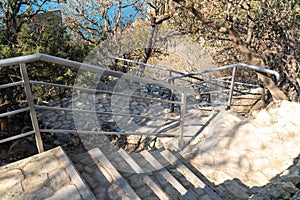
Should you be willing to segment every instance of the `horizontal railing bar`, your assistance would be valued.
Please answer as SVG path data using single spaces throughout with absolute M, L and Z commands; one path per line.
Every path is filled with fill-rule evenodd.
M 255 84 L 246 83 L 240 82 L 235 82 L 235 85 L 241 85 L 253 87 L 261 87 L 259 85 Z M 231 83 L 231 81 L 223 80 L 217 80 L 218 82 Z
M 204 83 L 212 83 L 212 81 L 227 83 L 231 83 L 231 81 L 224 80 L 220 79 L 213 79 L 211 80 L 203 81 L 190 85 L 193 86 L 200 85 Z M 247 83 L 239 82 L 235 82 L 236 85 L 243 85 L 253 87 L 260 87 L 260 85 Z
M 226 77 L 221 77 L 214 79 L 211 80 L 218 80 L 231 79 L 232 77 L 233 76 L 228 76 Z
M 215 83 L 208 81 L 204 82 L 207 83 L 208 83 L 217 87 L 225 88 L 225 90 L 223 91 L 229 90 L 227 86 L 226 88 L 226 86 Z M 234 89 L 233 91 L 237 93 L 244 94 L 246 94 L 244 92 Z M 218 91 L 222 91 L 224 90 L 220 90 Z M 206 86 L 207 88 L 209 87 L 207 86 Z M 208 92 L 210 92 L 209 90 Z
M 144 118 L 148 119 L 163 120 L 176 121 L 180 121 L 180 119 L 169 118 L 159 117 L 153 117 L 142 115 L 123 114 L 121 113 L 104 112 L 98 111 L 85 110 L 75 109 L 65 108 L 57 107 L 43 106 L 35 105 L 36 109 L 53 110 L 59 111 L 74 112 L 91 113 L 107 115 L 111 115 L 120 116 L 136 118 Z
M 87 134 L 91 134 L 114 135 L 114 134 L 119 135 L 141 135 L 158 136 L 162 136 L 167 137 L 167 136 L 171 137 L 178 136 L 177 134 L 173 134 L 161 133 L 160 134 L 154 133 L 149 133 L 131 132 L 116 132 L 98 131 L 89 131 L 73 130 L 69 130 L 51 129 L 40 129 L 41 132 L 50 133 L 70 133 Z
M 25 133 L 19 134 L 18 135 L 7 138 L 0 140 L 0 144 L 3 143 L 18 139 L 24 137 L 34 134 L 35 133 L 33 130 Z
M 23 84 L 23 81 L 17 81 L 19 82 L 15 82 L 6 84 L 0 85 L 0 89 L 3 89 L 11 87 L 18 86 Z
M 133 69 L 139 71 L 143 71 L 143 69 L 133 66 L 131 66 L 123 64 L 118 64 L 121 66 L 126 68 Z
M 105 75 L 109 75 L 117 77 L 122 78 L 136 82 L 140 82 L 140 83 L 156 85 L 170 89 L 177 91 L 192 93 L 194 93 L 194 90 L 182 87 L 176 85 L 172 85 L 165 82 L 158 81 L 145 78 L 120 72 L 102 68 L 101 66 L 95 66 L 88 64 L 78 62 L 64 59 L 58 57 L 46 55 L 42 54 L 41 60 L 47 62 L 73 67 L 83 70 L 96 73 Z
M 223 85 L 218 84 L 210 81 L 206 81 L 205 83 L 208 83 L 217 87 L 219 87 L 227 89 L 229 88 Z M 234 89 L 233 91 L 237 93 L 244 94 L 246 94 L 244 92 Z M 207 85 L 206 87 L 208 87 Z
M 198 93 L 201 95 L 209 94 L 214 93 L 221 93 L 231 91 L 228 89 L 226 90 L 218 90 L 214 91 L 204 92 Z
M 42 55 L 43 54 L 32 54 L 30 55 L 22 56 L 10 58 L 2 59 L 0 61 L 0 67 L 4 67 L 8 66 L 17 65 L 21 63 L 26 63 L 38 61 L 41 59 Z
M 42 85 L 58 87 L 75 90 L 77 90 L 94 93 L 112 94 L 115 95 L 124 96 L 133 98 L 137 98 L 146 100 L 150 100 L 162 102 L 166 103 L 175 104 L 181 105 L 182 103 L 180 102 L 167 100 L 155 98 L 138 96 L 136 95 L 130 95 L 122 93 L 113 92 L 101 90 L 87 88 L 83 88 L 75 86 L 71 86 L 59 84 L 46 82 L 38 81 L 30 81 L 30 83 L 34 84 L 38 84 Z
M 193 93 L 195 92 L 191 89 L 186 88 L 169 84 L 165 82 L 153 80 L 137 76 L 124 73 L 111 70 L 103 68 L 100 66 L 95 66 L 88 64 L 69 60 L 57 57 L 44 54 L 31 54 L 33 55 L 22 56 L 11 58 L 4 59 L 0 60 L 0 67 L 15 65 L 23 63 L 27 63 L 37 61 L 43 61 L 56 64 L 72 67 L 83 70 L 96 73 L 105 75 L 109 75 L 117 77 L 122 78 L 136 82 L 141 82 L 141 83 L 157 85 L 163 87 L 174 90 L 184 92 Z
M 0 114 L 0 118 L 6 117 L 12 115 L 24 112 L 29 111 L 29 107 L 25 107 L 27 108 L 24 108 L 8 112 L 4 113 L 2 113 Z
M 220 82 L 225 79 L 232 78 L 232 76 L 228 77 L 223 77 L 214 79 L 204 80 L 203 80 L 199 82 L 197 82 L 191 85 L 191 86 L 200 85 L 207 82 L 214 81 Z
M 129 62 L 134 63 L 140 65 L 147 66 L 158 69 L 165 71 L 174 73 L 182 75 L 185 73 L 172 69 L 163 67 L 145 63 L 136 61 L 126 59 L 113 56 L 106 56 L 97 60 L 100 60 L 105 59 L 110 58 L 108 59 L 113 59 Z M 199 80 L 199 78 L 192 76 L 189 78 L 195 78 L 193 79 Z
M 175 79 L 179 81 L 184 81 L 189 83 L 193 83 L 193 81 L 186 79 L 184 78 L 187 78 L 194 79 L 198 81 L 202 81 L 203 79 L 198 77 L 192 76 L 186 76 L 188 77 L 184 76 L 177 76 L 180 78 Z M 172 78 L 169 78 L 168 81 L 169 82 L 172 80 L 176 80 Z
M 224 88 L 229 88 L 223 85 L 218 84 L 211 81 L 208 81 L 204 82 L 214 86 Z M 196 84 L 199 85 L 200 87 L 200 84 Z M 207 86 L 206 86 L 204 87 L 209 87 Z
M 272 70 L 257 66 L 255 66 L 243 63 L 235 63 L 237 64 L 233 64 L 222 66 L 217 68 L 213 68 L 205 70 L 203 70 L 195 72 L 188 73 L 178 76 L 173 77 L 172 79 L 176 79 L 182 77 L 187 77 L 200 74 L 208 73 L 222 70 L 236 67 L 241 66 L 252 69 L 256 71 L 258 71 L 274 75 L 278 81 L 280 78 L 280 77 L 279 73 L 273 70 Z
M 161 76 L 162 74 L 157 71 L 153 71 L 146 68 L 147 69 L 142 69 L 138 67 L 134 66 L 130 66 L 122 64 L 119 65 L 119 66 L 127 68 L 127 70 L 137 70 L 134 72 L 139 72 L 143 73 L 141 72 L 146 72 L 153 75 L 157 75 Z M 150 77 L 149 75 L 147 76 L 142 76 L 145 77 Z M 130 71 L 129 72 L 130 74 Z
M 175 73 L 179 74 L 183 74 L 183 73 L 169 68 L 161 67 L 163 66 L 158 66 L 150 64 L 145 63 L 132 60 L 121 58 L 113 56 L 106 56 L 104 57 L 96 60 L 101 60 L 109 58 L 109 59 L 113 59 L 129 62 L 134 63 L 139 65 L 148 66 L 154 68 L 155 68 L 166 71 Z

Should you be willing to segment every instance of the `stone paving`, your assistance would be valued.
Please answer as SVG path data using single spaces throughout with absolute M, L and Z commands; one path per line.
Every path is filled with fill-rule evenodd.
M 216 108 L 212 111 L 200 111 L 192 106 L 188 108 L 185 130 L 187 134 L 185 138 L 186 145 L 182 155 L 187 160 L 190 168 L 194 168 L 195 173 L 199 172 L 206 184 L 215 189 L 223 199 L 247 199 L 253 194 L 259 199 L 259 193 L 258 188 L 265 185 L 272 179 L 293 164 L 293 160 L 298 156 L 300 147 L 298 142 L 300 130 L 298 123 L 300 109 L 296 104 L 285 102 L 271 104 L 268 109 L 258 112 L 247 118 L 237 115 L 230 111 L 225 111 L 223 107 Z M 61 195 L 66 195 L 59 188 L 69 191 L 74 195 L 71 199 L 83 198 L 79 190 L 60 164 L 49 164 L 49 172 L 42 171 L 36 175 L 29 170 L 37 165 L 27 164 L 11 165 L 11 169 L 0 167 L 0 195 L 8 199 L 13 199 L 17 196 L 26 199 L 33 199 L 35 195 L 45 199 L 50 197 L 54 199 Z M 135 131 L 143 133 L 154 133 L 163 132 L 178 133 L 178 124 L 169 122 L 165 120 L 157 121 L 137 119 L 130 117 L 119 117 L 106 114 L 95 115 L 87 113 L 44 111 L 39 110 L 40 118 L 43 125 L 49 128 L 60 129 L 98 130 L 109 131 Z M 115 112 L 132 115 L 145 115 L 155 117 L 178 117 L 178 107 L 175 113 L 169 114 L 169 104 L 152 101 L 148 101 L 131 98 L 122 98 L 111 95 L 101 94 L 93 95 L 84 94 L 76 97 L 72 101 L 68 100 L 62 103 L 63 107 L 79 109 L 94 110 L 101 112 Z M 124 147 L 119 142 L 119 147 L 111 145 L 111 136 L 104 136 L 85 134 L 79 135 L 79 139 L 66 134 L 57 134 L 58 138 L 57 145 L 63 141 L 77 140 L 83 143 L 87 151 L 98 146 L 106 154 L 138 194 L 144 199 L 158 199 L 143 182 L 141 176 L 131 170 L 123 159 L 119 157 L 117 153 L 119 148 Z M 83 153 L 72 158 L 79 172 L 94 193 L 97 199 L 120 199 L 119 187 L 108 182 L 87 153 Z M 210 198 L 205 193 L 201 196 L 202 191 L 195 188 L 190 182 L 180 175 L 173 166 L 165 166 L 195 196 L 204 199 Z M 157 170 L 149 169 L 148 175 L 163 187 L 173 199 L 179 197 L 178 192 L 173 190 L 171 186 L 162 179 Z M 124 86 L 122 92 L 130 94 L 167 99 L 168 95 L 167 91 L 160 92 L 159 89 L 150 95 L 146 91 L 133 89 L 128 86 L 128 92 Z M 160 138 L 150 146 L 161 147 L 178 150 L 178 140 L 173 138 Z M 288 183 L 282 187 L 293 192 L 289 194 L 291 198 L 294 193 L 299 194 L 299 185 L 297 181 L 291 185 Z M 136 144 L 140 142 L 141 136 L 132 136 L 125 138 L 120 138 L 128 143 Z M 53 174 L 57 174 L 63 179 L 60 188 L 53 186 L 56 179 Z M 146 170 L 149 165 L 135 153 L 135 160 L 140 163 Z M 53 154 L 48 158 L 55 161 L 57 157 Z M 27 184 L 33 181 L 34 174 L 35 184 Z M 36 159 L 40 161 L 45 164 L 46 160 Z M 63 170 L 56 171 L 59 167 Z M 281 187 L 280 191 L 286 191 Z M 29 192 L 35 190 L 34 194 Z M 10 188 L 7 192 L 5 188 Z
M 299 124 L 300 112 L 300 105 L 293 102 L 284 101 L 271 103 L 267 109 L 257 112 L 247 118 L 242 117 L 230 111 L 221 111 L 203 132 L 203 135 L 196 138 L 191 145 L 186 148 L 183 153 L 184 157 L 190 160 L 191 164 L 203 174 L 206 178 L 217 186 L 220 192 L 226 195 L 233 196 L 228 199 L 248 199 L 254 193 L 258 192 L 258 188 L 266 184 L 275 177 L 281 174 L 292 165 L 294 160 L 300 154 L 300 128 Z M 300 190 L 299 185 L 291 184 L 279 185 L 281 191 L 289 190 L 291 195 Z M 296 169 L 296 175 L 299 179 L 299 171 Z M 286 199 L 281 196 L 279 199 Z M 277 192 L 277 197 L 281 195 Z
M 75 200 L 88 199 L 94 199 L 93 195 L 85 184 L 80 178 L 72 166 L 70 161 L 60 147 L 48 151 L 23 160 L 0 167 L 0 196 L 2 200 L 14 200 L 18 199 L 31 200 L 46 200 L 69 199 Z
M 219 110 L 210 123 L 203 131 L 203 135 L 198 135 L 186 148 L 182 153 L 186 160 L 184 164 L 196 174 L 208 186 L 214 190 L 224 199 L 246 199 L 251 198 L 256 200 L 269 199 L 297 199 L 299 195 L 299 160 L 292 168 L 285 170 L 293 164 L 293 160 L 299 155 L 299 128 L 297 120 L 300 112 L 298 104 L 284 101 L 270 105 L 267 109 L 253 114 L 252 118 L 245 118 L 228 111 Z M 0 168 L 0 194 L 7 199 L 32 199 L 38 195 L 41 199 L 51 198 L 55 199 L 59 196 L 68 194 L 61 189 L 72 192 L 72 199 L 82 198 L 81 192 L 67 171 L 64 163 L 57 154 L 52 152 L 48 157 L 43 154 L 35 156 L 27 161 L 20 161 Z M 118 153 L 119 147 L 110 144 L 107 136 L 86 136 L 88 149 L 100 147 L 112 163 L 142 199 L 159 199 L 144 183 L 143 174 L 139 174 L 133 171 Z M 98 199 L 118 199 L 122 197 L 119 187 L 109 182 L 99 170 L 87 152 L 73 156 L 72 159 L 81 176 Z M 172 200 L 181 196 L 163 177 L 160 170 L 153 169 L 147 160 L 143 159 L 139 153 L 132 153 L 131 157 L 144 169 L 146 174 L 155 182 L 159 184 L 168 194 Z M 162 164 L 184 187 L 188 189 L 191 195 L 196 196 L 200 199 L 209 199 L 208 194 L 201 189 L 194 186 L 191 181 L 182 176 L 176 166 L 165 163 L 159 155 L 161 151 L 157 150 L 152 153 Z M 270 184 L 264 185 L 271 180 Z M 279 178 L 275 177 L 280 174 Z

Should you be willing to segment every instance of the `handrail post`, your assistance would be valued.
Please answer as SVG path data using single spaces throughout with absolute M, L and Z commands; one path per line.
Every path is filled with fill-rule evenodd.
M 37 117 L 35 107 L 33 100 L 32 93 L 29 80 L 27 71 L 25 63 L 21 63 L 20 66 L 21 75 L 24 82 L 24 87 L 25 93 L 27 97 L 28 106 L 29 106 L 31 120 L 34 132 L 35 132 L 35 136 L 38 152 L 40 153 L 44 152 L 43 142 L 42 141 L 39 126 Z
M 232 76 L 230 89 L 228 101 L 226 109 L 229 110 L 231 106 L 231 103 L 233 95 L 234 85 L 235 79 L 237 68 L 237 66 L 235 66 L 234 68 L 233 66 Z
M 172 71 L 169 71 L 169 76 L 168 83 L 172 85 L 174 85 L 174 79 L 172 79 Z M 175 97 L 174 96 L 174 90 L 172 89 L 170 89 L 170 95 L 169 99 L 170 101 L 174 101 Z M 174 112 L 175 108 L 174 110 L 174 104 L 171 104 L 170 111 L 173 112 Z
M 180 119 L 180 131 L 179 146 L 180 152 L 183 148 L 183 142 L 184 126 L 185 119 L 186 105 L 186 92 L 182 92 L 181 99 L 181 101 L 182 105 L 181 103 Z

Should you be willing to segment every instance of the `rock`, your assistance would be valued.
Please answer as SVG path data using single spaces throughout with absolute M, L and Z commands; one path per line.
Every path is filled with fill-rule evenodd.
M 72 135 L 71 134 L 57 133 L 56 136 L 58 138 L 56 138 L 61 144 L 65 143 L 63 144 L 68 143 L 71 141 L 72 137 Z
M 131 104 L 131 106 L 136 106 L 140 104 L 136 101 L 133 101 Z
M 25 192 L 31 192 L 40 188 L 44 185 L 45 185 L 48 180 L 48 177 L 46 173 L 42 174 L 36 174 L 25 178 L 22 182 L 22 187 L 23 187 Z
M 66 185 L 62 187 L 50 197 L 45 199 L 46 200 L 51 200 L 64 199 L 81 200 L 81 196 L 77 189 L 74 185 Z
M 140 111 L 138 110 L 133 110 L 132 114 L 135 115 L 140 115 Z
M 27 175 L 36 174 L 36 173 L 41 174 L 45 174 L 50 172 L 60 167 L 60 164 L 58 160 L 54 157 L 49 156 L 49 157 L 44 158 L 35 162 L 28 163 L 23 169 L 25 174 Z
M 8 200 L 23 199 L 21 198 L 20 198 L 23 194 L 24 193 L 21 183 L 18 183 L 12 187 L 7 191 L 6 190 L 5 197 L 6 195 L 5 199 Z M 5 195 L 0 195 L 3 196 Z
M 148 187 L 145 185 L 144 186 L 136 189 L 136 193 L 139 194 L 139 197 L 144 198 L 150 196 L 152 194 L 152 190 Z
M 59 146 L 61 144 L 60 141 L 56 140 L 54 140 L 53 143 L 55 146 Z
M 93 168 L 89 166 L 85 166 L 84 168 L 85 172 L 89 173 L 87 174 L 92 174 L 93 170 Z
M 144 184 L 143 177 L 142 177 L 138 175 L 134 175 L 130 177 L 129 176 L 129 181 L 131 186 L 135 188 L 142 187 Z
M 107 194 L 108 196 L 107 192 L 107 188 L 106 188 L 102 186 L 98 187 L 95 189 L 95 195 L 97 199 L 107 199 Z
M 281 197 L 281 193 L 277 190 L 273 188 L 269 187 L 266 187 L 257 194 L 250 197 L 249 199 L 254 200 L 270 200 L 279 199 Z
M 88 174 L 84 172 L 82 173 L 81 174 L 81 175 L 83 178 L 87 183 L 90 187 L 92 189 L 94 189 L 97 185 L 95 181 L 92 176 L 93 175 Z
M 75 136 L 73 136 L 71 140 L 72 143 L 76 145 L 80 144 L 80 138 L 79 138 Z
M 295 185 L 299 184 L 300 182 L 300 176 L 298 175 L 290 174 L 292 175 L 287 175 L 282 178 L 285 179 L 288 181 L 289 181 Z
M 291 200 L 299 200 L 300 198 L 300 190 L 290 199 Z
M 298 192 L 299 190 L 297 187 L 290 182 L 283 182 L 285 181 L 279 178 L 275 178 L 274 180 L 271 180 L 271 182 L 265 186 L 261 188 L 262 189 L 258 192 L 259 193 L 254 195 L 249 199 L 256 200 L 262 200 L 269 199 L 267 200 L 280 199 L 290 199 L 292 194 L 294 194 Z
M 143 200 L 159 200 L 159 198 L 155 196 L 147 196 L 149 197 L 144 197 Z
M 25 179 L 24 178 L 22 171 L 18 169 L 14 169 L 7 171 L 4 173 L 0 173 L 0 194 L 1 194 L 6 191 L 6 190 L 10 188 L 18 183 Z
M 285 191 L 289 193 L 295 193 L 299 190 L 293 183 L 289 182 L 283 182 L 279 184 L 278 183 L 279 188 L 280 188 Z
M 49 174 L 49 181 L 48 186 L 53 189 L 52 190 L 56 191 L 64 185 L 70 182 L 70 178 L 65 169 L 61 168 L 58 169 L 50 173 Z
M 55 121 L 55 122 L 51 124 L 52 128 L 59 128 L 64 124 L 60 121 Z
M 106 109 L 104 108 L 100 108 L 96 111 L 101 112 L 106 112 Z
M 127 143 L 130 144 L 138 144 L 139 139 L 140 141 L 140 136 L 138 135 L 131 135 L 127 137 Z
M 114 200 L 121 199 L 120 197 L 122 197 L 126 199 L 125 196 L 126 198 L 126 193 L 122 190 L 116 186 L 115 185 L 115 189 L 112 185 L 111 187 L 109 187 L 108 191 L 108 195 L 110 199 Z
M 229 180 L 224 182 L 224 186 L 227 190 L 229 192 L 235 196 L 237 198 L 239 198 L 248 199 L 249 195 L 249 191 L 250 189 L 243 185 L 242 184 L 239 180 Z
M 53 192 L 50 188 L 46 187 L 41 187 L 41 188 L 31 193 L 28 193 L 24 194 L 22 199 L 31 200 L 42 200 L 49 197 L 53 194 Z

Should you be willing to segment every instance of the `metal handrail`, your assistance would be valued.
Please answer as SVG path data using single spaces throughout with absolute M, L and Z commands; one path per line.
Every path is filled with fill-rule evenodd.
M 232 68 L 233 69 L 230 83 L 229 96 L 227 103 L 227 109 L 230 109 L 233 93 L 234 89 L 236 73 L 237 67 L 241 66 L 246 68 L 253 69 L 253 70 L 265 73 L 270 74 L 275 76 L 277 81 L 280 79 L 280 74 L 276 71 L 268 69 L 258 66 L 250 65 L 245 63 L 239 62 L 241 63 L 232 64 L 219 67 L 215 68 L 208 69 L 195 72 L 188 73 L 170 78 L 170 82 L 173 83 L 174 83 L 175 80 L 178 79 L 186 77 L 192 77 L 196 75 L 201 75 L 206 73 L 210 73 L 223 70 Z
M 153 69 L 157 69 L 168 72 L 170 74 L 166 77 L 165 77 L 164 81 L 170 83 L 170 79 L 173 77 L 173 73 L 175 74 L 184 75 L 185 73 L 180 71 L 169 68 L 168 68 L 161 66 L 145 63 L 137 61 L 126 59 L 114 56 L 106 56 L 99 59 L 95 59 L 99 61 L 106 59 L 111 59 L 118 60 L 130 63 L 133 63 L 142 66 L 149 67 Z M 128 68 L 133 68 L 133 67 L 125 65 L 121 65 Z M 199 78 L 192 76 L 190 77 L 197 80 L 199 80 Z M 138 69 L 139 71 L 143 71 L 142 69 Z
M 173 101 L 156 98 L 138 96 L 134 95 L 134 98 L 138 98 L 150 100 L 154 100 L 167 103 L 178 104 L 180 105 L 181 109 L 179 118 L 150 117 L 153 119 L 159 119 L 175 121 L 180 121 L 180 130 L 178 136 L 180 139 L 180 149 L 183 145 L 183 133 L 186 102 L 186 94 L 195 92 L 193 89 L 177 86 L 164 82 L 145 78 L 137 76 L 102 68 L 102 66 L 96 66 L 69 60 L 44 54 L 34 54 L 30 55 L 10 58 L 0 60 L 0 68 L 9 66 L 18 65 L 20 66 L 22 81 L 0 85 L 0 89 L 21 85 L 23 85 L 27 98 L 28 107 L 17 110 L 4 113 L 0 113 L 0 118 L 28 111 L 30 112 L 31 119 L 33 130 L 28 132 L 19 134 L 11 137 L 0 140 L 0 144 L 9 141 L 27 136 L 35 133 L 35 137 L 38 150 L 40 153 L 44 151 L 43 144 L 40 132 L 51 132 L 51 129 L 40 129 L 37 117 L 36 110 L 43 109 L 62 111 L 72 111 L 72 109 L 65 108 L 35 105 L 33 100 L 31 84 L 51 86 L 84 91 L 85 92 L 94 92 L 114 94 L 114 95 L 129 96 L 126 94 L 106 91 L 87 88 L 83 88 L 75 86 L 70 86 L 61 84 L 44 82 L 41 81 L 29 80 L 26 64 L 39 61 L 61 65 L 96 73 L 117 77 L 128 80 L 132 82 L 135 82 L 152 85 L 156 85 L 171 90 L 175 90 L 181 92 L 182 94 L 181 102 L 177 101 Z M 113 113 L 114 115 L 135 117 L 140 118 L 149 118 L 148 116 L 134 115 L 118 113 Z M 75 110 L 79 112 L 85 112 L 107 114 L 113 114 L 109 112 L 102 112 L 87 110 Z M 63 133 L 64 131 L 71 132 L 69 131 L 78 132 L 75 130 L 56 130 L 54 131 Z M 152 134 L 153 135 L 165 135 L 163 134 Z M 151 135 L 151 132 L 146 134 Z M 144 133 L 140 134 L 144 136 Z
M 186 77 L 190 77 L 194 75 L 204 74 L 207 73 L 219 71 L 226 69 L 232 68 L 236 67 L 241 66 L 252 69 L 256 71 L 258 71 L 274 75 L 276 77 L 277 81 L 280 79 L 280 76 L 278 72 L 273 70 L 268 69 L 258 66 L 251 65 L 244 63 L 239 62 L 241 63 L 232 64 L 219 67 L 215 68 L 208 69 L 194 72 L 188 73 L 182 74 L 184 75 L 176 76 L 172 77 L 171 80 Z
M 159 119 L 171 121 L 180 121 L 180 119 L 170 118 L 157 117 L 153 117 L 142 115 L 125 114 L 119 113 L 105 112 L 92 110 L 88 110 L 74 109 L 56 107 L 44 106 L 36 105 L 35 108 L 37 109 L 52 110 L 59 111 L 72 112 L 76 111 L 74 112 L 91 113 L 99 114 L 110 115 L 132 117 L 137 118 L 154 119 Z
M 33 55 L 29 55 L 11 58 L 4 59 L 0 60 L 0 67 L 4 67 L 13 65 L 17 65 L 23 63 L 29 63 L 39 61 L 43 61 L 56 64 L 72 67 L 79 69 L 96 73 L 100 73 L 104 75 L 108 75 L 117 77 L 121 77 L 128 80 L 142 83 L 147 84 L 156 85 L 158 86 L 183 92 L 191 93 L 195 92 L 191 89 L 179 86 L 175 86 L 164 82 L 153 80 L 145 78 L 120 72 L 115 71 L 108 69 L 103 68 L 100 66 L 96 66 L 84 63 L 76 62 L 78 61 L 73 61 L 57 57 L 44 54 L 31 54 Z
M 167 100 L 155 98 L 138 96 L 136 95 L 131 95 L 124 93 L 113 92 L 104 90 L 92 89 L 88 88 L 84 88 L 76 86 L 63 85 L 63 84 L 52 83 L 40 81 L 36 81 L 30 80 L 30 83 L 35 84 L 41 85 L 58 87 L 68 89 L 76 90 L 92 93 L 99 93 L 108 94 L 112 94 L 120 96 L 129 97 L 139 99 L 143 99 L 156 101 L 160 101 L 160 102 L 176 104 L 182 105 L 182 103 L 180 102 Z
M 171 72 L 179 74 L 183 74 L 185 73 L 172 69 L 161 66 L 154 65 L 146 63 L 135 61 L 131 60 L 118 57 L 114 56 L 106 56 L 104 57 L 103 57 L 99 59 L 96 60 L 100 61 L 99 60 L 109 59 L 113 59 L 127 62 L 132 63 L 134 63 L 138 65 L 147 66 L 152 68 L 159 69 L 164 71 Z

